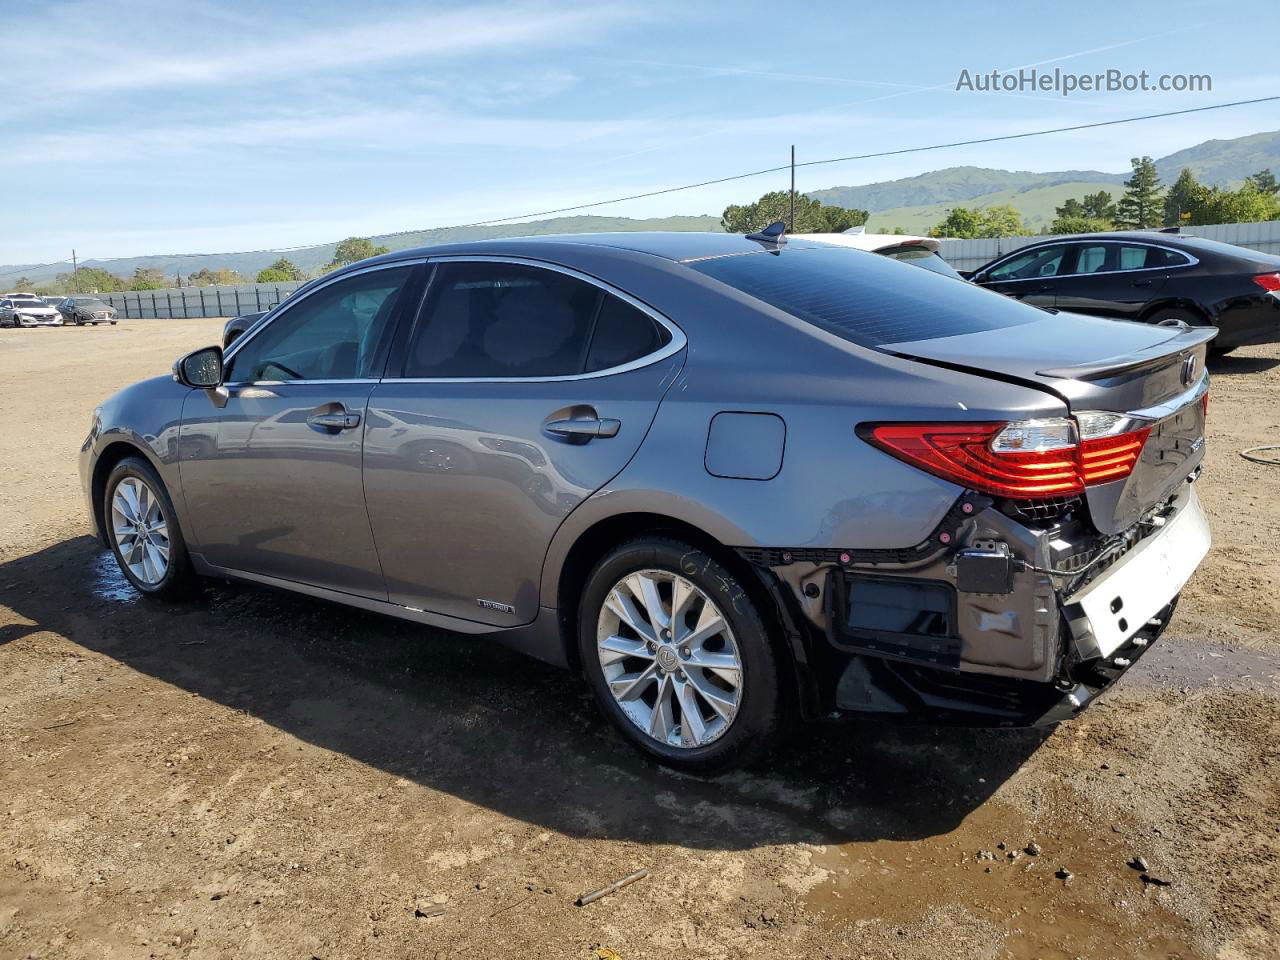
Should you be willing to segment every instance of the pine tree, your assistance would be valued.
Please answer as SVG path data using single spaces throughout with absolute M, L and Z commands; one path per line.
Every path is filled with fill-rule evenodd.
M 1148 229 L 1162 224 L 1164 212 L 1158 175 L 1154 162 L 1149 156 L 1131 159 L 1133 174 L 1125 183 L 1125 192 L 1117 206 L 1117 225 L 1126 229 Z
M 1166 195 L 1164 203 L 1164 224 L 1170 226 L 1194 222 L 1206 199 L 1206 188 L 1197 181 L 1189 168 L 1184 168 L 1175 182 Z

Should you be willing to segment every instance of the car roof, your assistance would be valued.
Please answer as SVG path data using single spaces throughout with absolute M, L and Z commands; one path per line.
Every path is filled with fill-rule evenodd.
M 940 246 L 939 240 L 914 235 L 900 234 L 856 233 L 822 233 L 820 234 L 798 234 L 793 238 L 814 242 L 847 247 L 872 252 L 891 247 L 903 245 L 918 245 L 936 252 Z
M 566 244 L 591 246 L 600 249 L 643 253 L 682 263 L 719 257 L 753 253 L 775 248 L 772 243 L 752 240 L 741 234 L 701 232 L 618 232 L 604 233 L 562 234 L 490 239 L 399 250 L 362 263 L 408 259 L 425 256 L 474 254 L 536 257 L 550 253 Z M 799 248 L 814 248 L 818 245 L 794 238 L 788 243 Z

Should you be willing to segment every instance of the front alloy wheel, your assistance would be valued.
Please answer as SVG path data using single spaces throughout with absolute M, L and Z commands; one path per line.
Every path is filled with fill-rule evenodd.
M 578 648 L 583 671 L 599 705 L 625 738 L 653 759 L 691 772 L 710 773 L 747 762 L 766 750 L 780 726 L 779 670 L 769 628 L 749 584 L 719 559 L 719 555 L 674 538 L 653 535 L 621 544 L 598 562 L 586 581 L 578 611 Z
M 611 695 L 632 724 L 659 743 L 673 747 L 688 748 L 708 745 L 723 735 L 734 721 L 741 696 L 742 660 L 731 629 L 715 602 L 686 578 L 664 570 L 643 570 L 620 579 L 611 589 L 600 614 L 597 629 L 598 658 Z
M 117 484 L 111 500 L 111 522 L 114 539 L 121 561 L 141 582 L 150 586 L 158 586 L 168 571 L 171 547 L 169 542 L 168 523 L 159 499 L 151 488 L 140 477 L 128 476 Z
M 109 544 L 126 579 L 143 594 L 175 598 L 187 595 L 196 581 L 171 499 L 156 470 L 141 457 L 129 456 L 114 465 L 105 480 L 100 514 Z

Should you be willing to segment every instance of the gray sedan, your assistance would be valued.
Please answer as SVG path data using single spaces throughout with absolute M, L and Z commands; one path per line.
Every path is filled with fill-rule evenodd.
M 1209 532 L 1193 486 L 1204 454 L 1207 329 L 1160 327 L 1054 314 L 884 257 L 766 233 L 752 237 L 705 234 L 614 234 L 499 240 L 403 251 L 359 263 L 309 283 L 234 340 L 180 358 L 172 375 L 129 386 L 98 408 L 82 450 L 81 474 L 95 530 L 143 595 L 176 596 L 206 575 L 251 581 L 508 644 L 580 673 L 624 738 L 661 762 L 703 772 L 743 762 L 768 746 L 790 718 L 817 718 L 838 710 L 1004 725 L 1050 723 L 1073 715 L 1124 672 L 1164 630 L 1181 589 L 1209 547 Z
M 58 303 L 57 309 L 67 323 L 78 325 L 106 323 L 114 324 L 118 323 L 118 314 L 114 307 L 97 297 L 76 295 L 66 297 Z

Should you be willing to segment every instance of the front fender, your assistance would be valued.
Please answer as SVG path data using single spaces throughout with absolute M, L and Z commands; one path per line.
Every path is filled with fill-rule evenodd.
M 93 425 L 82 449 L 81 478 L 95 528 L 100 533 L 98 521 L 98 484 L 103 480 L 101 467 L 133 453 L 143 456 L 158 473 L 173 502 L 179 523 L 188 541 L 192 540 L 179 469 L 180 454 L 179 445 L 183 405 L 192 390 L 165 376 L 137 383 L 109 397 L 98 410 Z

